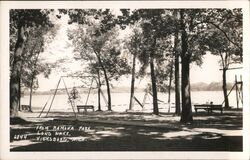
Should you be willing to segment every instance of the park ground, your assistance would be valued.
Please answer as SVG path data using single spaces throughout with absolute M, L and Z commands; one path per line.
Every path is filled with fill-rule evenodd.
M 27 113 L 20 113 L 21 118 L 10 119 L 10 150 L 13 151 L 242 151 L 242 110 L 233 110 L 226 110 L 221 114 L 215 111 L 210 114 L 201 111 L 197 113 L 193 113 L 194 119 L 193 123 L 185 124 L 179 122 L 180 117 L 167 113 L 162 113 L 158 116 L 149 113 L 129 112 L 113 112 L 107 111 L 99 112 L 77 113 L 77 120 L 73 113 L 67 112 L 62 113 L 58 112 L 52 112 L 46 117 L 37 118 L 39 112 Z

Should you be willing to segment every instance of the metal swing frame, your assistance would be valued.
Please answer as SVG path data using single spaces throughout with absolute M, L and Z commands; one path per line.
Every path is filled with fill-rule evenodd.
M 97 84 L 98 84 L 98 81 L 97 81 L 95 76 L 61 76 L 57 84 L 55 91 L 53 95 L 52 100 L 50 104 L 49 108 L 45 116 L 46 117 L 47 117 L 51 109 L 56 95 L 58 90 L 59 84 L 60 86 L 60 84 L 62 80 L 64 85 L 64 89 L 65 89 L 70 102 L 70 104 L 72 108 L 75 118 L 77 118 L 77 115 L 75 110 L 74 107 L 72 100 L 70 99 L 70 95 L 68 89 L 64 80 L 64 78 L 69 77 L 73 77 L 71 78 L 76 77 L 80 78 L 83 77 L 92 77 L 91 85 L 88 92 L 87 98 L 85 104 L 86 105 L 88 101 L 90 92 L 91 92 L 92 86 L 92 85 L 94 81 L 95 80 Z M 45 109 L 51 97 L 51 94 L 50 96 L 43 107 L 43 108 L 38 116 L 39 119 L 44 112 L 44 108 Z M 101 92 L 103 97 L 106 103 L 106 101 L 107 101 L 104 95 L 103 94 L 102 90 Z M 96 85 L 99 87 L 100 85 Z

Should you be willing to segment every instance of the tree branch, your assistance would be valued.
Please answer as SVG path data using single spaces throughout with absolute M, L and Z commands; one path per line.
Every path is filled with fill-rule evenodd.
M 240 49 L 242 55 L 242 49 L 243 51 L 242 47 L 240 47 L 237 43 L 232 41 L 224 30 L 219 27 L 220 26 L 214 23 L 215 22 L 207 21 L 204 21 L 197 23 L 198 26 L 198 24 L 207 23 L 213 25 L 214 27 L 221 31 L 228 40 L 230 42 L 234 45 Z

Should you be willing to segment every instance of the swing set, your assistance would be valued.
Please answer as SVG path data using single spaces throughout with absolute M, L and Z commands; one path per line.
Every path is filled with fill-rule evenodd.
M 133 96 L 132 109 L 134 105 L 134 101 L 135 101 L 142 107 L 140 108 L 145 108 L 143 107 L 147 104 L 152 104 L 150 103 L 146 103 L 146 101 L 149 96 L 149 95 L 153 97 L 153 95 L 150 91 L 149 86 L 145 89 L 145 94 L 144 94 L 142 102 L 139 101 L 137 97 L 136 99 L 136 96 Z M 158 102 L 164 104 L 168 104 L 162 100 L 158 99 L 157 100 Z
M 242 75 L 240 75 L 240 79 L 238 82 L 237 75 L 235 75 L 235 82 L 233 86 L 230 90 L 228 94 L 227 93 L 226 97 L 230 97 L 229 96 L 233 90 L 234 89 L 235 89 L 236 97 L 236 101 L 237 109 L 238 109 L 240 104 L 239 104 L 240 102 L 243 108 L 243 86 Z M 227 68 L 227 70 L 234 70 L 241 69 L 244 67 L 235 67 L 231 68 Z M 222 105 L 225 103 L 225 98 L 224 101 L 223 100 Z M 222 70 L 224 69 L 219 69 Z
M 235 90 L 236 96 L 236 100 L 237 110 L 239 107 L 239 103 L 241 102 L 242 107 L 243 105 L 243 85 L 242 76 L 240 76 L 240 81 L 237 80 L 237 76 L 235 74 L 235 82 L 233 86 L 227 95 L 228 98 L 229 96 L 233 90 L 234 88 Z M 225 102 L 225 99 L 222 103 L 222 106 Z
M 75 117 L 76 118 L 77 118 L 77 114 L 75 109 L 76 107 L 78 112 L 80 112 L 81 109 L 84 109 L 86 112 L 88 109 L 92 109 L 93 112 L 94 110 L 94 106 L 92 105 L 88 105 L 88 102 L 90 94 L 92 89 L 95 89 L 91 86 L 93 86 L 93 82 L 95 81 L 99 89 L 100 85 L 99 85 L 97 80 L 95 76 L 61 76 L 56 86 L 56 88 L 53 94 L 53 96 L 47 112 L 44 111 L 52 95 L 52 93 L 44 105 L 43 108 L 38 116 L 39 119 L 41 117 L 43 113 L 46 113 L 45 117 L 47 117 L 51 109 L 56 95 L 59 89 L 59 86 L 61 82 L 63 82 L 65 91 L 66 91 L 68 98 L 68 102 L 69 102 Z M 87 97 L 84 105 L 76 105 L 75 100 L 80 98 L 79 93 L 75 86 L 74 86 L 70 92 L 69 91 L 64 79 L 66 78 L 92 78 L 90 86 L 88 90 Z M 102 91 L 101 89 L 101 94 L 106 105 L 108 104 L 107 100 Z

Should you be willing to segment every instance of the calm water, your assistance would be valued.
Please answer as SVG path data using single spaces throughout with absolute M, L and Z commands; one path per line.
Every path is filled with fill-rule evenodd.
M 208 102 L 213 101 L 214 104 L 221 104 L 223 101 L 223 95 L 222 91 L 195 91 L 191 93 L 192 99 L 192 104 L 199 103 L 197 104 L 202 104 Z M 112 110 L 117 111 L 124 111 L 128 109 L 129 99 L 130 94 L 128 93 L 112 93 Z M 69 97 L 65 94 L 62 95 L 56 95 L 53 103 L 51 109 L 53 111 L 57 111 L 68 112 L 72 111 L 71 105 L 67 102 Z M 46 102 L 48 101 L 47 108 L 46 106 L 45 111 L 48 110 L 50 103 L 51 103 L 52 95 L 35 95 L 34 94 L 32 103 L 33 109 L 33 110 L 37 111 L 41 111 Z M 165 104 L 163 104 L 159 103 L 160 112 L 161 111 L 168 111 L 168 109 L 169 105 L 167 104 L 166 103 L 168 99 L 168 94 L 158 93 L 158 99 L 165 102 Z M 152 96 L 148 95 L 145 102 L 146 103 L 143 110 L 146 111 L 152 111 Z M 87 104 L 95 105 L 95 109 L 97 109 L 97 94 L 90 94 L 89 99 Z M 236 108 L 236 104 L 235 91 L 234 91 L 230 94 L 229 98 L 229 102 L 231 106 Z M 77 101 L 76 104 L 85 104 L 86 102 L 87 94 L 81 94 L 80 96 L 80 100 Z M 135 93 L 136 98 L 142 103 L 145 93 L 141 92 L 137 92 L 139 93 Z M 29 102 L 29 96 L 24 96 L 21 100 L 21 104 L 28 104 Z M 104 110 L 108 109 L 107 108 L 105 104 L 105 101 L 101 98 L 102 109 Z M 142 110 L 142 109 L 135 101 L 135 104 L 134 109 L 137 110 Z M 171 95 L 171 103 L 174 103 L 174 92 L 172 92 Z M 170 112 L 174 112 L 174 104 L 171 104 Z M 239 103 L 241 108 L 242 107 L 241 103 Z

